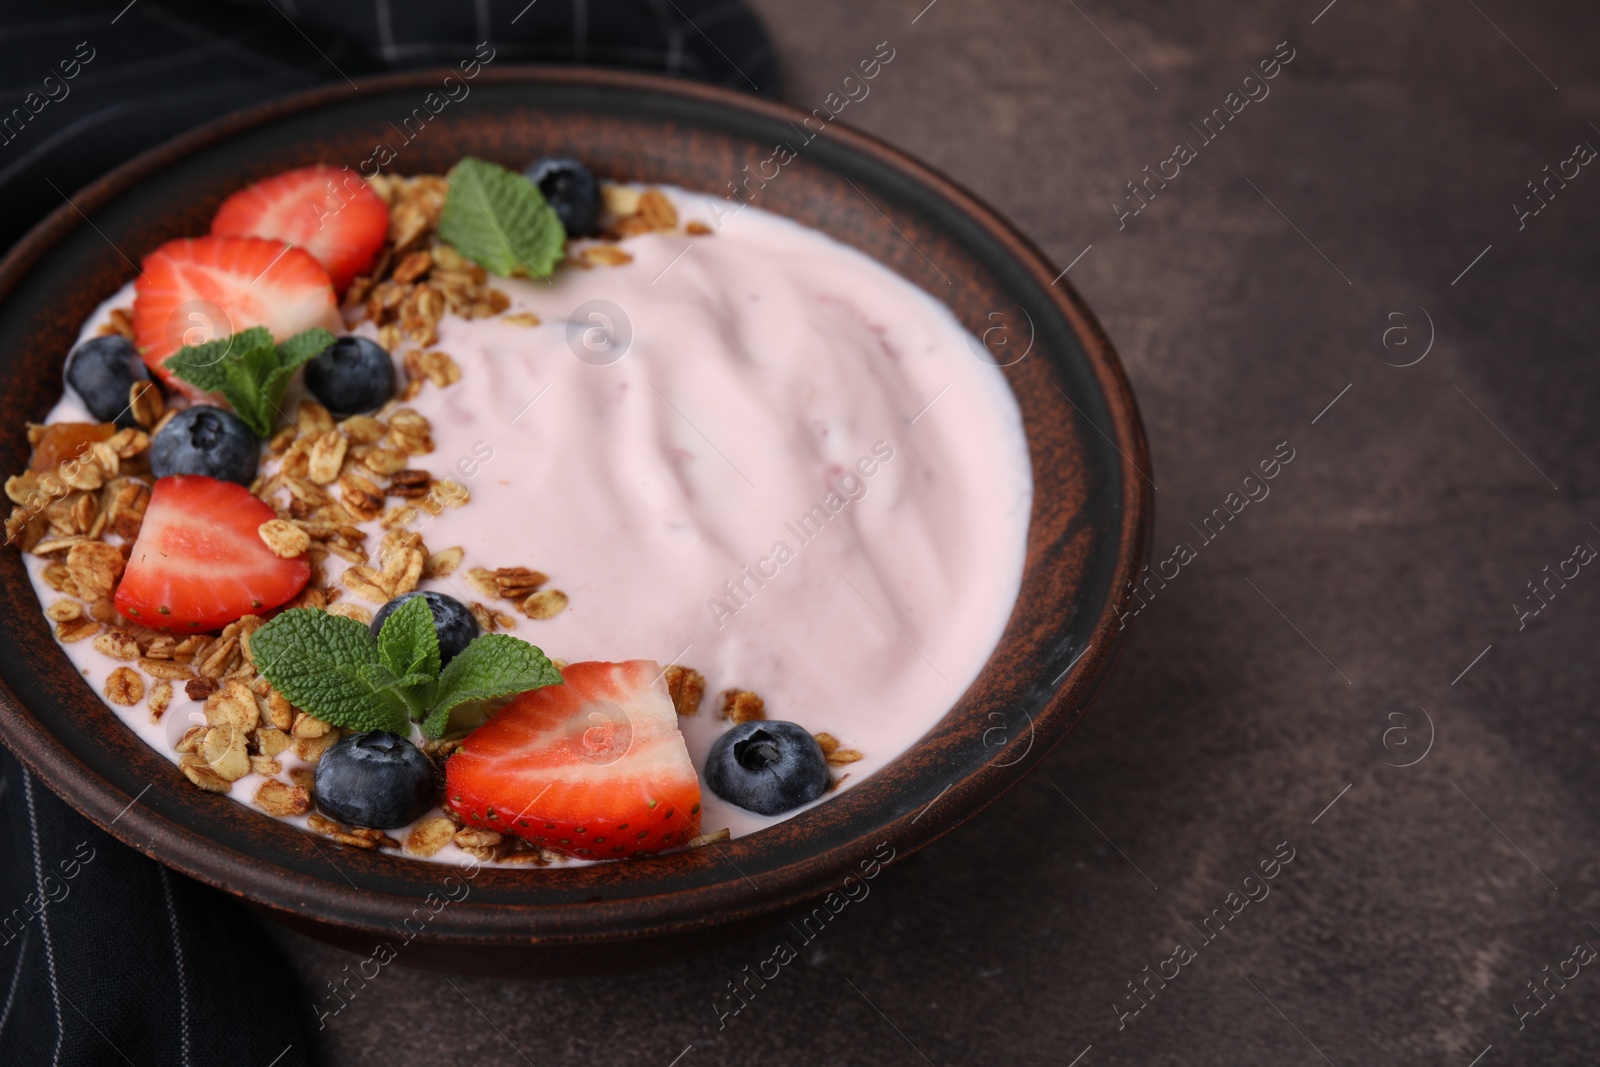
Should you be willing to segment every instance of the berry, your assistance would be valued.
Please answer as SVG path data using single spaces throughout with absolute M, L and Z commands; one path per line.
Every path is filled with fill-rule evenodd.
M 479 635 L 480 629 L 477 619 L 466 606 L 454 598 L 433 591 L 418 591 L 404 594 L 389 601 L 377 612 L 370 626 L 375 637 L 390 614 L 408 600 L 417 596 L 425 597 L 432 614 L 439 642 L 441 666 L 448 663 Z
M 280 558 L 260 539 L 259 526 L 277 517 L 273 509 L 241 485 L 198 475 L 164 477 L 155 481 L 145 516 L 113 601 L 119 613 L 145 626 L 187 632 L 215 630 L 248 614 L 264 615 L 296 597 L 310 579 L 310 565 L 304 555 L 288 559 Z
M 393 397 L 395 386 L 394 364 L 389 352 L 372 340 L 354 335 L 342 337 L 304 365 L 304 381 L 309 391 L 338 417 L 376 410 Z
M 564 668 L 564 684 L 543 687 L 518 695 L 464 740 L 446 763 L 446 804 L 469 824 L 511 834 L 556 851 L 587 859 L 620 858 L 681 846 L 700 831 L 700 786 L 677 722 L 661 666 L 651 660 L 616 663 L 580 662 Z
M 525 176 L 536 185 L 559 216 L 568 237 L 588 236 L 595 232 L 600 213 L 600 190 L 596 178 L 584 165 L 574 159 L 546 157 L 532 164 L 524 172 Z
M 170 385 L 192 397 L 203 398 L 205 394 L 167 372 L 164 360 L 185 345 L 197 345 L 260 325 L 267 327 L 278 342 L 319 325 L 337 332 L 344 329 L 327 271 L 307 252 L 279 241 L 252 237 L 212 236 L 169 241 L 144 259 L 133 308 L 135 339 L 149 368 Z
M 233 194 L 220 207 L 210 228 L 213 235 L 271 238 L 303 248 L 325 268 L 338 292 L 342 293 L 356 276 L 369 270 L 386 240 L 389 226 L 389 208 L 356 173 L 326 165 L 316 165 L 280 173 Z
M 150 443 L 150 463 L 152 472 L 157 478 L 191 474 L 247 485 L 254 481 L 259 461 L 259 443 L 249 427 L 235 414 L 222 408 L 203 405 L 195 405 L 179 412 L 170 419 Z
M 315 766 L 315 794 L 318 807 L 327 816 L 359 828 L 392 829 L 408 825 L 433 806 L 437 790 L 433 764 L 413 743 L 391 732 L 378 730 L 348 735 L 326 749 Z
M 756 720 L 737 725 L 715 740 L 706 758 L 705 773 L 708 786 L 719 797 L 739 807 L 763 815 L 779 815 L 822 797 L 832 781 L 825 756 L 815 738 L 805 729 L 791 722 Z
M 132 343 L 119 334 L 106 334 L 83 342 L 68 355 L 65 368 L 65 383 L 79 398 L 94 418 L 102 422 L 113 422 L 120 428 L 131 428 L 137 425 L 130 408 L 130 390 L 135 381 L 149 381 L 149 373 Z

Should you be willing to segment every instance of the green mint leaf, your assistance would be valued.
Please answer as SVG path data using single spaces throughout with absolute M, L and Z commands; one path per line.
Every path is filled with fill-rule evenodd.
M 440 675 L 432 709 L 423 724 L 424 733 L 431 737 L 440 737 L 447 722 L 450 711 L 464 702 L 508 695 L 563 682 L 561 674 L 539 648 L 503 633 L 477 637 L 446 666 Z
M 426 596 L 412 596 L 385 619 L 378 638 L 379 661 L 395 675 L 397 687 L 408 688 L 426 685 L 430 687 L 439 674 L 441 657 L 433 615 Z M 429 692 L 421 695 L 422 706 L 426 708 L 433 694 Z
M 185 346 L 167 358 L 166 365 L 175 375 L 207 392 L 216 392 L 223 389 L 226 381 L 225 367 L 235 353 L 249 349 L 273 347 L 270 332 L 264 327 L 255 327 L 242 332 L 195 346 Z
M 258 672 L 293 704 L 325 722 L 357 730 L 386 729 L 405 735 L 409 732 L 408 706 L 389 687 L 397 679 L 380 661 L 377 643 L 367 627 L 353 620 L 314 609 L 288 609 L 250 635 L 250 649 Z
M 265 361 L 273 358 L 271 348 L 251 350 L 245 357 L 231 360 L 224 364 L 224 382 L 221 392 L 232 408 L 257 436 L 264 438 L 271 435 L 276 410 L 262 391 L 260 377 Z
M 266 327 L 254 327 L 231 337 L 193 347 L 185 347 L 168 359 L 168 364 L 179 377 L 209 392 L 221 392 L 229 404 L 258 437 L 269 437 L 279 415 L 282 396 L 293 371 L 335 342 L 334 336 L 322 328 L 312 328 L 275 345 Z
M 313 328 L 291 337 L 276 346 L 279 368 L 291 371 L 318 355 L 337 341 L 335 336 L 325 329 Z
M 436 739 L 444 735 L 452 708 L 438 708 L 426 716 L 421 724 L 425 736 L 431 739 Z
M 474 157 L 465 157 L 452 168 L 447 178 L 450 186 L 437 229 L 439 237 L 492 273 L 503 276 L 519 274 L 547 278 L 564 255 L 566 235 L 560 219 L 538 188 L 523 175 Z
M 276 416 L 282 412 L 280 407 L 283 394 L 294 372 L 334 343 L 336 339 L 333 334 L 321 328 L 314 328 L 288 338 L 273 350 L 273 362 L 261 364 L 253 400 L 255 413 L 265 429 L 254 427 L 262 438 L 269 436 Z
M 386 665 L 379 662 L 361 665 L 357 671 L 363 682 L 369 686 L 373 694 L 373 698 L 383 709 L 394 725 L 382 727 L 405 736 L 409 736 L 409 722 L 425 709 L 409 694 L 407 686 L 418 681 L 431 682 L 426 676 L 397 677 Z

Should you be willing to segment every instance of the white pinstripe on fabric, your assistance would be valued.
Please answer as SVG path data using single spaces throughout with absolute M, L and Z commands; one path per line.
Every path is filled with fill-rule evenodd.
M 374 0 L 376 26 L 379 38 L 380 51 L 387 63 L 395 64 L 398 60 L 395 48 L 391 11 L 387 0 Z
M 31 933 L 31 927 L 25 927 L 22 936 L 16 963 L 16 969 L 12 977 L 4 1008 L 0 1010 L 0 1034 L 3 1034 L 5 1026 L 9 1019 L 25 963 L 25 959 Z
M 64 1022 L 61 1011 L 60 997 L 54 952 L 50 934 L 45 891 L 43 885 L 43 869 L 31 775 L 23 768 L 22 773 L 32 841 L 32 852 L 35 881 L 41 903 L 39 918 L 51 988 L 57 1035 L 51 1067 L 58 1067 L 64 1042 Z
M 158 866 L 170 926 L 180 994 L 180 1045 L 182 1054 L 181 1067 L 190 1067 L 190 997 L 187 980 L 187 974 L 171 886 L 171 875 L 166 867 Z

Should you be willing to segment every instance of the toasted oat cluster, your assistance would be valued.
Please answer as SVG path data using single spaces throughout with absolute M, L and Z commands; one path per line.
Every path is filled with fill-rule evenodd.
M 378 342 L 391 352 L 400 352 L 403 342 L 423 347 L 437 343 L 437 325 L 448 311 L 469 320 L 505 313 L 510 302 L 504 293 L 489 286 L 487 271 L 436 239 L 436 230 L 449 186 L 443 176 L 392 177 L 378 176 L 367 183 L 390 208 L 388 240 L 369 273 L 356 278 L 344 294 L 343 305 L 348 315 L 371 320 L 378 328 Z M 414 349 L 404 357 L 411 388 L 429 380 L 442 387 L 459 378 L 459 368 L 443 353 L 425 353 Z

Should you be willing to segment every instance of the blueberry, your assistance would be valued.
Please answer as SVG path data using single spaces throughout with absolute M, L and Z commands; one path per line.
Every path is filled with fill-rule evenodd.
M 130 388 L 136 381 L 149 381 L 149 372 L 133 344 L 121 335 L 111 334 L 96 337 L 84 342 L 68 355 L 65 370 L 66 385 L 78 396 L 95 419 L 102 422 L 115 422 L 121 429 L 137 426 L 130 409 Z
M 421 591 L 404 594 L 389 601 L 377 612 L 371 624 L 372 633 L 376 636 L 391 613 L 412 597 L 421 596 L 426 598 L 433 617 L 440 647 L 441 666 L 447 664 L 479 635 L 480 629 L 476 618 L 467 607 L 454 598 L 433 591 Z
M 305 383 L 310 392 L 337 417 L 374 411 L 392 398 L 395 390 L 395 373 L 393 361 L 388 351 L 374 341 L 358 336 L 342 337 L 307 363 L 304 372 Z
M 353 826 L 376 829 L 392 829 L 409 824 L 434 805 L 436 797 L 435 770 L 430 760 L 412 743 L 391 732 L 378 730 L 346 736 L 327 749 L 315 766 L 315 792 L 318 808 L 327 816 Z
M 151 470 L 157 478 L 183 474 L 197 474 L 249 486 L 256 474 L 259 460 L 259 443 L 249 427 L 235 414 L 219 407 L 195 405 L 173 416 L 151 442 L 150 453 Z
M 705 762 L 705 780 L 715 795 L 739 807 L 764 815 L 777 815 L 799 807 L 822 796 L 829 787 L 831 777 L 822 748 L 807 730 L 791 722 L 756 720 L 737 725 L 715 740 Z
M 600 189 L 596 178 L 584 165 L 573 159 L 547 157 L 537 161 L 524 171 L 525 176 L 537 186 L 558 215 L 569 237 L 589 236 L 595 232 L 600 213 Z

